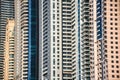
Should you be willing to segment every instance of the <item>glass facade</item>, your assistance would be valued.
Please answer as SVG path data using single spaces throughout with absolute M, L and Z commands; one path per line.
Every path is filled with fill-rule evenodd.
M 101 4 L 102 4 L 101 0 L 97 0 L 97 39 L 101 39 L 102 37 L 102 8 Z
M 38 0 L 29 0 L 29 52 L 28 57 L 29 55 L 29 61 L 28 59 L 29 63 L 28 61 L 29 66 L 28 73 L 28 80 L 38 80 L 38 71 L 39 71 L 38 67 L 39 63 L 38 65 L 39 61 L 38 63 L 39 59 L 38 61 L 39 53 L 39 49 L 38 51 L 39 47 L 39 41 L 38 43 L 39 39 L 39 33 L 38 35 L 39 26 L 39 17 L 38 16 L 39 12 L 37 11 L 39 11 L 38 6 Z
M 81 62 L 80 57 L 81 59 L 80 50 L 80 0 L 78 0 L 78 59 L 79 69 L 78 73 L 79 75 L 79 79 L 81 80 L 81 63 L 80 60 Z
M 102 21 L 103 18 L 102 13 L 103 15 L 102 8 L 102 0 L 97 0 L 97 40 L 102 44 L 99 44 L 100 48 L 99 51 L 100 49 L 101 60 L 103 60 L 103 54 L 104 56 L 103 51 L 103 23 L 102 25 L 103 19 Z M 104 76 L 103 78 L 104 74 L 103 70 L 104 72 L 103 63 L 101 63 L 102 73 L 101 71 L 102 75 L 102 77 L 101 75 L 102 80 L 104 80 Z

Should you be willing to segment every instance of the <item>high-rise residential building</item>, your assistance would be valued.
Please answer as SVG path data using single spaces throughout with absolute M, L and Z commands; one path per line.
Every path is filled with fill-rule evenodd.
M 90 5 L 91 11 L 91 27 L 93 28 L 94 36 L 94 40 L 92 48 L 93 46 L 94 48 L 93 53 L 91 53 L 91 79 L 94 80 L 119 80 L 120 78 L 120 47 L 120 29 L 120 1 L 118 0 L 90 0 L 91 2 L 90 1 L 91 7 Z
M 81 76 L 81 72 L 80 51 L 81 53 L 80 48 L 80 0 L 44 0 L 40 0 L 41 3 L 40 8 L 40 47 L 40 63 L 41 61 L 40 68 L 40 79 L 43 80 L 80 80 Z
M 16 1 L 10 0 L 0 0 L 0 80 L 3 80 L 3 77 L 6 80 L 10 79 L 21 80 L 119 80 L 120 78 L 120 46 L 119 36 L 120 32 L 120 0 L 14 0 Z M 13 19 L 14 17 L 14 3 L 15 5 L 15 24 Z M 7 17 L 9 19 L 7 22 Z M 3 69 L 4 66 L 4 71 Z
M 98 58 L 97 53 L 98 55 L 97 48 L 97 23 L 96 18 L 97 20 L 96 15 L 97 17 L 97 13 L 96 10 L 97 12 L 97 7 L 96 2 L 98 1 L 93 0 L 89 0 L 89 9 L 90 7 L 89 12 L 90 10 L 89 17 L 89 23 L 91 36 L 90 37 L 90 79 L 93 80 L 98 80 L 98 69 L 97 64 L 98 64 L 97 60 Z
M 16 80 L 38 80 L 39 78 L 38 74 L 39 70 L 39 31 L 38 33 L 39 29 L 39 0 L 15 0 L 15 27 L 16 25 L 15 32 L 15 48 L 16 46 L 15 51 L 15 70 L 16 68 L 15 76 Z
M 40 47 L 40 52 L 41 50 L 40 57 L 41 66 L 40 69 L 40 75 L 42 79 L 50 79 L 57 80 L 55 79 L 64 80 L 72 79 L 75 80 L 118 80 L 120 77 L 119 72 L 119 56 L 120 58 L 119 51 L 119 39 L 120 13 L 120 1 L 118 0 L 80 0 L 82 1 L 76 0 L 63 0 L 61 1 L 57 0 L 57 1 L 53 0 L 49 1 L 45 0 L 41 0 L 40 13 L 40 42 L 41 46 Z
M 14 66 L 15 61 L 14 58 L 15 51 L 14 48 L 15 50 L 14 43 L 15 43 L 14 40 L 14 29 L 15 31 L 14 27 L 15 28 L 14 24 L 14 20 L 12 19 L 8 19 L 6 27 L 5 43 L 3 44 L 5 44 L 4 49 L 5 50 L 4 53 L 4 59 L 5 57 L 4 64 L 5 64 L 4 67 L 4 80 L 14 80 L 14 69 L 15 71 Z
M 91 42 L 90 44 L 91 40 L 91 35 L 92 37 L 91 33 L 92 35 L 91 30 L 89 22 L 90 23 L 89 21 L 90 15 L 89 16 L 90 13 L 89 8 L 90 10 L 89 5 L 90 7 L 89 2 L 89 0 L 81 0 L 81 79 L 84 80 L 90 80 L 90 46 Z
M 14 0 L 0 0 L 0 80 L 4 79 L 3 78 L 3 69 L 4 63 L 3 65 L 4 61 L 4 48 L 5 34 L 6 28 L 7 18 L 14 18 Z

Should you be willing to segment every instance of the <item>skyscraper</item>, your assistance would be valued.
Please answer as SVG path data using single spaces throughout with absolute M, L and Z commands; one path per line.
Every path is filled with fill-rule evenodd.
M 41 3 L 40 8 L 40 34 L 40 46 L 41 44 L 40 51 L 40 60 L 41 64 L 40 71 L 40 75 L 42 80 L 49 80 L 47 79 L 54 80 L 79 80 L 81 77 L 81 73 L 80 68 L 81 70 L 80 64 L 81 66 L 80 59 L 80 20 L 80 0 L 49 0 L 51 1 L 44 0 L 40 0 Z
M 14 29 L 15 31 L 14 27 L 15 28 L 14 24 L 14 20 L 12 19 L 8 19 L 6 27 L 5 43 L 3 44 L 5 44 L 4 49 L 5 47 L 4 51 L 5 49 L 4 54 L 4 59 L 5 57 L 4 65 L 5 63 L 4 70 L 4 80 L 14 80 L 14 74 L 15 70 L 14 67 L 15 69 L 14 65 L 15 61 L 14 59 L 15 49 L 14 51 L 15 47 L 15 46 L 14 42 L 15 44 L 14 39 Z
M 3 65 L 4 61 L 4 48 L 5 34 L 6 28 L 7 18 L 14 18 L 14 0 L 0 0 L 0 79 L 2 80 L 3 78 L 3 69 L 4 63 Z
M 39 27 L 39 11 L 38 7 L 39 2 L 38 1 L 40 0 L 15 0 L 16 5 L 15 6 L 15 17 L 16 27 L 15 31 L 16 33 L 15 40 L 16 46 L 15 44 L 16 48 L 15 50 L 16 54 L 15 56 L 16 58 L 16 64 L 15 62 L 16 66 L 14 67 L 16 67 L 16 71 L 15 74 L 16 72 L 15 78 L 18 80 L 27 80 L 25 79 L 30 80 L 38 80 L 39 62 L 39 32 L 38 33 Z
M 89 16 L 90 14 L 89 21 L 90 29 L 91 33 L 90 40 L 90 79 L 93 80 L 97 80 L 98 78 L 98 69 L 97 64 L 98 64 L 97 60 L 98 58 L 97 53 L 98 55 L 97 48 L 97 43 L 98 45 L 97 38 L 97 20 L 96 22 L 97 18 L 96 19 L 97 15 L 97 12 L 96 14 L 97 8 L 96 1 L 94 0 L 90 0 L 89 2 L 89 6 L 90 10 L 89 8 L 90 13 Z
M 64 0 L 60 1 L 50 0 L 52 1 L 41 0 L 40 13 L 41 24 L 39 25 L 41 26 L 40 33 L 40 42 L 41 45 L 40 50 L 41 52 L 40 57 L 41 65 L 42 65 L 40 69 L 40 75 L 42 79 L 55 79 L 53 80 L 59 79 L 59 80 L 63 79 L 67 80 L 68 79 L 73 79 L 94 80 L 100 79 L 105 80 L 118 80 L 120 77 L 119 72 L 119 25 L 120 27 L 119 20 L 120 7 L 119 4 L 120 4 L 119 0 L 80 0 L 82 1 L 76 0 Z
M 90 14 L 89 16 L 90 13 L 89 8 L 89 0 L 81 0 L 81 76 L 82 78 L 80 79 L 85 80 L 90 80 L 90 44 L 91 38 L 90 23 L 89 25 L 90 21 L 89 23 Z
M 90 14 L 93 15 L 91 20 L 93 23 L 93 31 L 96 33 L 94 37 L 95 38 L 94 45 L 94 52 L 95 53 L 91 54 L 91 58 L 95 61 L 91 61 L 91 79 L 108 80 L 119 80 L 120 78 L 120 53 L 119 55 L 120 46 L 119 48 L 120 42 L 119 44 L 120 40 L 119 38 L 120 30 L 119 32 L 120 28 L 120 1 L 118 0 L 95 0 L 97 1 L 92 0 L 90 1 L 94 3 L 91 7 L 94 14 Z M 95 50 L 96 49 L 98 50 Z M 96 57 L 93 57 L 94 56 Z M 97 76 L 94 76 L 95 75 Z
M 120 43 L 119 39 L 120 29 L 120 0 L 17 0 L 13 1 L 1 0 L 0 3 L 0 61 L 0 80 L 3 80 L 3 76 L 5 80 L 11 79 L 20 80 L 120 80 L 120 56 L 119 52 L 120 48 L 119 49 Z M 14 30 L 14 21 L 10 20 L 14 18 L 14 2 L 15 4 L 15 33 Z M 7 24 L 7 18 L 10 19 Z M 6 23 L 8 28 L 6 30 Z M 4 71 L 2 70 L 4 66 Z M 5 34 L 6 31 L 6 36 Z M 5 56 L 5 61 L 4 59 Z

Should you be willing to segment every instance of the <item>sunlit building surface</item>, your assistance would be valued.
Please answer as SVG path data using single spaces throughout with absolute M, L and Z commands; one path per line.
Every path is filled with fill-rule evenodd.
M 90 80 L 90 45 L 91 39 L 92 38 L 91 35 L 92 37 L 91 33 L 92 34 L 90 30 L 91 30 L 89 23 L 90 23 L 89 20 L 89 15 L 90 17 L 89 13 L 90 15 L 89 6 L 89 0 L 81 0 L 81 72 L 82 78 L 80 79 L 85 80 Z
M 18 80 L 38 80 L 39 64 L 39 34 L 38 29 L 39 31 L 39 11 L 38 6 L 39 2 L 38 1 L 40 0 L 15 0 L 15 27 L 16 25 L 15 32 L 15 48 L 16 46 L 15 53 L 16 53 L 15 56 L 16 63 L 15 68 L 16 68 L 15 73 L 15 79 Z
M 80 80 L 81 76 L 80 74 L 81 74 L 80 52 L 80 0 L 49 0 L 51 1 L 44 0 L 40 0 L 40 39 L 40 61 L 40 79 L 43 80 Z
M 13 73 L 11 71 L 11 79 L 13 79 L 13 74 L 15 80 L 120 80 L 120 39 L 120 1 L 118 0 L 16 0 L 14 1 L 0 0 L 0 80 L 3 80 L 3 76 L 6 80 L 9 78 L 9 74 L 7 75 L 8 72 L 13 70 L 8 70 L 8 68 L 14 64 L 14 68 Z M 11 42 L 8 47 L 8 42 L 13 39 L 7 39 L 8 36 L 6 28 L 7 18 L 11 19 L 14 18 L 14 7 L 15 9 L 15 25 L 14 40 L 15 50 L 14 54 L 7 52 L 9 47 L 13 47 Z M 13 63 L 8 60 L 10 59 L 14 60 Z M 4 52 L 5 54 L 5 61 L 5 66 L 4 63 Z M 6 33 L 6 42 L 5 39 L 5 31 Z M 3 71 L 3 67 L 6 69 Z M 13 6 L 15 2 L 15 7 Z M 5 74 L 5 76 L 2 75 Z
M 14 24 L 14 20 L 12 19 L 8 19 L 6 27 L 5 43 L 3 44 L 5 44 L 4 49 L 5 47 L 4 52 L 4 58 L 5 58 L 4 62 L 5 66 L 4 67 L 4 80 L 14 80 L 14 69 L 15 71 L 14 67 L 14 62 L 15 64 L 14 60 L 15 62 L 14 57 L 15 52 L 14 48 L 15 50 L 14 42 L 15 44 L 14 39 L 14 28 L 15 28 Z
M 91 53 L 91 59 L 90 57 L 91 63 L 91 80 L 119 80 L 120 78 L 120 46 L 120 1 L 118 0 L 89 0 L 91 1 L 90 5 L 91 3 L 90 9 L 91 7 L 91 19 L 90 19 L 92 23 L 91 23 L 93 30 L 95 36 L 94 37 L 94 51 L 95 52 Z
M 3 65 L 4 61 L 4 48 L 5 34 L 6 28 L 7 18 L 14 18 L 14 0 L 0 0 L 0 80 L 4 79 L 3 78 L 3 69 L 4 63 Z

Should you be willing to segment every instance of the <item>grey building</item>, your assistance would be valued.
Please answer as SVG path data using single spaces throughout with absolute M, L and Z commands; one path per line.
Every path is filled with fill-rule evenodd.
M 40 46 L 40 60 L 41 64 L 40 71 L 41 80 L 80 80 L 81 78 L 81 66 L 80 59 L 81 61 L 80 50 L 80 11 L 80 0 L 40 0 L 41 3 L 40 8 Z

